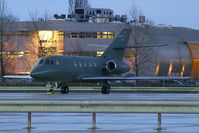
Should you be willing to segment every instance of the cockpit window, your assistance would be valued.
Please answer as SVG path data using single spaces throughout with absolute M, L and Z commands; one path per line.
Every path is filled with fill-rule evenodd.
M 50 60 L 50 64 L 54 65 L 54 63 L 55 65 L 54 60 Z
M 50 64 L 50 60 L 45 60 L 45 64 Z
M 39 64 L 43 64 L 44 62 L 44 60 L 42 58 L 39 62 Z
M 60 65 L 60 61 L 58 60 L 54 60 L 50 59 L 52 60 L 48 59 L 40 59 L 38 62 L 38 64 L 45 64 L 56 65 Z

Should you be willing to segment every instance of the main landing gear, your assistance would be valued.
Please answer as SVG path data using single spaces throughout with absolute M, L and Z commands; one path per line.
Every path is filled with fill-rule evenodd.
M 111 88 L 109 83 L 105 84 L 104 84 L 101 89 L 102 94 L 109 94 L 110 92 L 110 90 Z

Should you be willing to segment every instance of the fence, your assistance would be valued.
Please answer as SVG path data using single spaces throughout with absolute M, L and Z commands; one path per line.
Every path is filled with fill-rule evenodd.
M 92 118 L 93 122 L 92 128 L 95 129 L 96 127 L 96 113 L 157 113 L 158 115 L 158 130 L 162 130 L 161 121 L 161 113 L 175 113 L 192 114 L 199 113 L 199 102 L 195 101 L 186 102 L 182 101 L 62 101 L 58 100 L 54 101 L 53 100 L 49 101 L 41 100 L 1 100 L 0 103 L 0 112 L 28 112 L 28 127 L 26 128 L 31 128 L 31 113 L 34 112 L 40 112 L 45 113 L 49 112 L 64 113 L 91 113 L 93 114 Z

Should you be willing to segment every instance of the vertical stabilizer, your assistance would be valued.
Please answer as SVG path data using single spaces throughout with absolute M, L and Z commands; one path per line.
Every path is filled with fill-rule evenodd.
M 129 40 L 130 34 L 132 30 L 133 29 L 128 28 L 128 29 L 126 28 L 125 27 L 113 41 L 110 45 L 105 51 L 102 56 L 102 58 L 113 59 L 122 60 L 125 53 L 126 48 Z

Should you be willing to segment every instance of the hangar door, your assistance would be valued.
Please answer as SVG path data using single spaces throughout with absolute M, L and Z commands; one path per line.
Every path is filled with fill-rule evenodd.
M 189 49 L 191 54 L 192 60 L 192 76 L 197 79 L 199 79 L 199 43 L 187 43 Z

